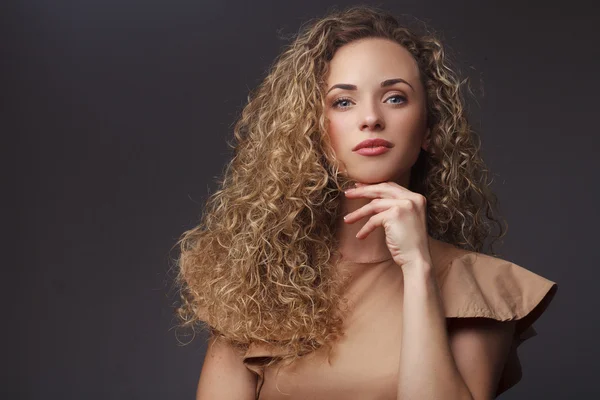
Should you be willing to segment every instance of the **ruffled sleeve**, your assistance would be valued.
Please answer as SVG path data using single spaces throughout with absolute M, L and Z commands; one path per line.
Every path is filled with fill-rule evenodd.
M 445 247 L 440 252 L 436 244 L 434 263 L 439 266 L 437 276 L 440 286 L 446 318 L 482 317 L 503 321 L 517 320 L 512 347 L 497 388 L 496 397 L 520 381 L 522 377 L 521 365 L 517 352 L 517 347 L 526 340 L 538 334 L 532 325 L 547 308 L 558 288 L 558 284 L 513 263 L 480 253 L 459 251 L 454 248 Z M 285 355 L 283 349 L 274 345 L 255 342 L 251 344 L 243 357 L 244 365 L 258 376 L 255 399 L 258 399 L 264 382 L 264 363 L 271 358 Z
M 257 381 L 255 399 L 258 399 L 264 382 L 264 364 L 268 359 L 284 355 L 286 353 L 279 347 L 262 343 L 252 342 L 243 357 L 243 362 L 246 367 L 257 375 Z
M 516 329 L 512 347 L 497 389 L 496 397 L 520 381 L 522 377 L 521 364 L 516 350 L 524 341 L 537 335 L 533 324 L 547 308 L 557 291 L 557 284 L 514 263 L 480 253 L 470 252 L 452 260 L 445 273 L 440 285 L 446 318 L 484 317 L 502 321 L 516 320 Z

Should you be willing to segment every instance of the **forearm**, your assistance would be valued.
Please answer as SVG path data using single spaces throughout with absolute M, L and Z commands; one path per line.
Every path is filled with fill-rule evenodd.
M 470 392 L 458 370 L 450 348 L 446 327 L 446 323 L 440 291 L 433 270 L 424 260 L 418 265 L 412 265 L 408 268 L 404 268 L 404 291 L 403 322 L 397 399 L 408 400 L 473 400 Z

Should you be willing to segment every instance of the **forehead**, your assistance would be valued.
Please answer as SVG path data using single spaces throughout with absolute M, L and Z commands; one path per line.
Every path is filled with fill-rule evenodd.
M 409 51 L 399 44 L 390 40 L 382 38 L 365 38 L 345 45 L 338 49 L 330 62 L 327 77 L 327 84 L 344 83 L 352 83 L 360 85 L 360 81 L 365 83 L 371 80 L 380 81 L 384 79 L 400 77 L 415 85 L 419 78 L 418 64 Z

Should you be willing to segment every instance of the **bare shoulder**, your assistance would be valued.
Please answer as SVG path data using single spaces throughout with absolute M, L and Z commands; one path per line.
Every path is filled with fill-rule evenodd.
M 197 400 L 219 399 L 254 400 L 256 391 L 257 376 L 250 371 L 244 364 L 241 355 L 229 344 L 224 341 L 213 336 L 209 340 L 206 353 L 199 380 L 196 396 Z

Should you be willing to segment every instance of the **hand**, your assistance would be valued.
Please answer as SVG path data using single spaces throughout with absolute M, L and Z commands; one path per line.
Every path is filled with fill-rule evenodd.
M 387 182 L 371 185 L 357 184 L 356 188 L 345 191 L 347 198 L 373 198 L 370 202 L 362 207 L 346 215 L 343 220 L 347 223 L 354 223 L 362 218 L 373 214 L 356 235 L 358 239 L 364 238 L 377 227 L 382 226 L 385 232 L 387 246 L 395 262 L 403 268 L 410 265 L 425 265 L 432 266 L 428 243 L 426 220 L 426 198 L 420 194 L 411 191 L 393 182 Z

